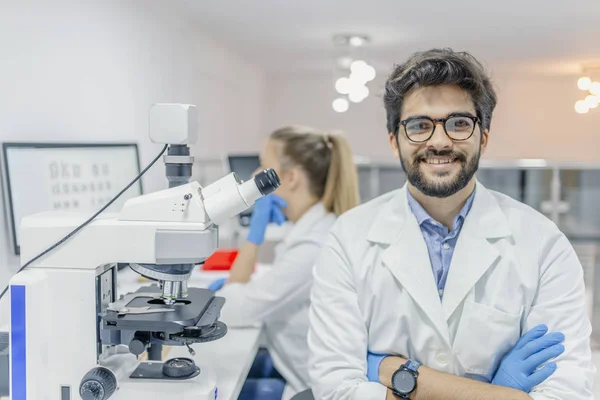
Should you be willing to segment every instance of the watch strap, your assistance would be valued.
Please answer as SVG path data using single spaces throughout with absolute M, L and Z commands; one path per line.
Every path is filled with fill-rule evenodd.
M 407 369 L 414 372 L 418 374 L 418 368 L 419 368 L 421 364 L 417 361 L 411 360 L 407 360 L 407 361 L 404 365 Z

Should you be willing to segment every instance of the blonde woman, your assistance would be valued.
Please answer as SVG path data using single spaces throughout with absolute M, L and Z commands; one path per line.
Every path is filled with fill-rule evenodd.
M 308 127 L 292 126 L 274 131 L 267 140 L 261 153 L 261 168 L 274 168 L 281 180 L 281 185 L 275 193 L 259 200 L 255 205 L 246 242 L 242 245 L 227 282 L 218 293 L 227 299 L 220 318 L 230 327 L 240 327 L 253 325 L 257 322 L 263 322 L 267 341 L 266 347 L 276 370 L 285 379 L 285 390 L 272 382 L 248 380 L 239 399 L 288 399 L 296 393 L 309 388 L 307 335 L 309 300 L 312 281 L 312 268 L 327 234 L 338 216 L 359 203 L 357 175 L 350 146 L 345 137 L 339 134 L 322 133 Z M 275 257 L 272 269 L 250 281 L 259 249 L 264 240 L 266 226 L 271 223 L 280 224 L 286 219 L 293 223 L 293 227 L 275 250 Z M 215 282 L 211 287 L 218 290 L 220 283 Z

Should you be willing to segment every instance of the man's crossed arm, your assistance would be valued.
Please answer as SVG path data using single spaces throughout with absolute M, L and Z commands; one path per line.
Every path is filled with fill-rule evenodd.
M 530 400 L 529 392 L 534 387 L 548 378 L 556 369 L 556 363 L 543 364 L 556 357 L 564 352 L 564 335 L 557 332 L 546 334 L 548 329 L 543 324 L 532 329 L 521 337 L 513 349 L 505 356 L 496 372 L 491 384 L 485 383 L 440 372 L 425 366 L 420 367 L 415 391 L 410 395 L 410 399 L 417 400 L 478 400 L 482 399 L 491 400 L 497 399 L 508 400 Z M 392 374 L 408 361 L 402 357 L 368 354 L 368 369 L 367 375 L 370 381 L 377 381 L 389 388 L 386 399 L 393 400 L 399 399 L 392 392 Z

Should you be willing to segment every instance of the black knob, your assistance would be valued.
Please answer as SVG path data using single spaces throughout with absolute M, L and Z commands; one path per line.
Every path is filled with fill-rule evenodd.
M 137 356 L 143 353 L 146 349 L 149 343 L 149 340 L 147 335 L 140 334 L 136 333 L 134 337 L 130 342 L 128 346 L 131 353 Z
M 186 358 L 174 358 L 167 361 L 163 364 L 163 374 L 169 377 L 174 378 L 182 378 L 190 376 L 196 372 L 197 368 L 193 360 Z
M 115 375 L 111 371 L 103 367 L 96 367 L 89 371 L 84 377 L 81 382 L 79 390 L 80 395 L 83 400 L 106 400 L 115 392 L 117 384 Z
M 255 175 L 254 180 L 257 187 L 262 195 L 266 195 L 271 193 L 277 189 L 280 185 L 280 180 L 276 172 L 272 169 L 267 169 Z

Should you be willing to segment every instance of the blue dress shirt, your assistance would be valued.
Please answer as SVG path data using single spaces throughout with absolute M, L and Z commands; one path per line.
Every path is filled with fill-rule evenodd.
M 433 219 L 427 212 L 414 198 L 407 189 L 409 207 L 417 220 L 426 243 L 434 277 L 435 278 L 440 298 L 442 298 L 454 250 L 464 221 L 472 205 L 475 192 L 474 190 L 459 213 L 455 218 L 453 222 L 453 226 L 451 231 L 441 223 Z

